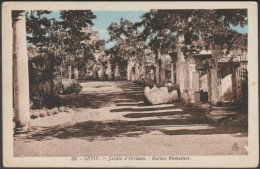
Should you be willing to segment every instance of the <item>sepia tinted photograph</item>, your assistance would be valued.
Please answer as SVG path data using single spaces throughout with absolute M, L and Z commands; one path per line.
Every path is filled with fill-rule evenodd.
M 69 157 L 71 161 L 105 160 L 112 163 L 119 161 L 150 161 L 179 160 L 183 162 L 191 160 L 193 156 L 246 156 L 250 154 L 249 149 L 248 129 L 250 123 L 248 119 L 249 91 L 249 75 L 248 66 L 249 54 L 248 49 L 249 17 L 247 8 L 234 8 L 230 7 L 226 9 L 177 9 L 173 8 L 159 9 L 153 8 L 141 10 L 101 10 L 88 8 L 84 9 L 38 10 L 11 10 L 12 34 L 12 94 L 12 147 L 13 157 Z

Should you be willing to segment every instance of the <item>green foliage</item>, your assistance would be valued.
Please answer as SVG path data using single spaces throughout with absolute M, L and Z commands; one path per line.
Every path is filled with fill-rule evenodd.
M 176 47 L 177 40 L 176 39 L 176 35 L 175 35 L 167 29 L 163 30 L 162 29 L 159 33 L 152 37 L 150 37 L 149 44 L 149 45 L 153 51 L 157 56 L 158 58 L 158 53 L 164 54 L 168 54 L 174 51 L 175 51 Z
M 133 23 L 129 21 L 124 19 L 125 18 L 121 18 L 119 24 L 112 22 L 110 26 L 107 29 L 110 36 L 110 40 L 109 38 L 108 42 L 116 41 L 114 42 L 120 43 L 128 41 L 130 44 L 133 39 L 137 40 L 141 40 L 137 38 L 139 37 L 140 33 L 136 27 L 135 28 Z
M 79 56 L 87 53 L 91 53 L 91 47 L 87 47 L 89 46 L 83 41 L 90 40 L 90 34 L 84 33 L 83 28 L 93 25 L 93 24 L 92 20 L 96 18 L 96 17 L 91 10 L 62 10 L 60 13 L 60 17 L 62 20 L 60 24 L 64 30 L 68 33 L 68 37 L 64 42 L 67 48 L 66 47 L 66 52 L 68 52 L 69 56 L 72 57 L 70 61 Z M 93 54 L 93 50 L 92 48 L 92 52 Z
M 61 94 L 63 95 L 75 93 L 79 93 L 82 89 L 82 87 L 79 83 L 75 82 L 70 82 L 71 81 L 67 82 L 59 82 L 55 85 L 57 85 L 57 94 Z
M 84 34 L 81 32 L 82 28 L 92 25 L 94 25 L 93 24 L 92 20 L 96 18 L 96 17 L 91 10 L 62 10 L 60 14 L 60 18 L 62 19 L 61 25 L 62 25 L 64 29 L 67 29 L 68 33 L 73 36 L 75 37 L 79 35 L 80 35 Z M 83 38 L 82 40 L 84 40 Z M 80 36 L 79 37 L 80 39 Z
M 107 54 L 110 54 L 110 60 L 114 63 L 119 63 L 122 67 L 126 67 L 128 61 L 130 57 L 133 57 L 140 62 L 143 58 L 144 54 L 144 51 L 146 48 L 145 42 L 140 38 L 141 33 L 139 29 L 133 26 L 135 25 L 131 22 L 122 18 L 121 18 L 119 24 L 115 23 L 111 23 L 111 24 L 107 29 L 110 36 L 108 42 L 112 42 L 112 41 L 116 42 L 116 45 L 107 51 Z
M 51 83 L 48 81 L 44 81 L 46 82 L 41 82 L 37 84 L 32 84 L 30 87 L 30 94 L 31 108 L 34 109 L 38 109 L 44 107 L 50 108 L 61 105 L 60 100 L 58 96 L 52 96 L 49 92 L 51 89 Z M 75 82 L 70 82 L 72 81 L 67 82 L 55 81 L 54 84 L 54 89 L 56 94 L 66 95 L 68 94 L 79 93 L 82 89 L 82 87 L 79 83 Z
M 240 26 L 242 27 L 247 24 L 247 9 L 217 9 L 209 10 L 193 9 L 191 10 L 152 10 L 146 13 L 142 17 L 142 21 L 134 25 L 137 27 L 145 27 L 141 35 L 143 39 L 149 39 L 150 37 L 154 49 L 158 48 L 156 44 L 156 37 L 161 37 L 160 35 L 164 30 L 168 30 L 173 33 L 177 35 L 175 36 L 184 35 L 186 44 L 191 44 L 193 40 L 198 40 L 199 35 L 205 41 L 207 46 L 212 46 L 218 45 L 222 46 L 227 43 L 229 49 L 231 49 L 236 39 L 241 37 L 242 35 L 235 31 L 231 29 L 231 26 Z M 241 44 L 241 48 L 244 48 L 243 44 Z M 167 39 L 167 37 L 163 37 L 163 39 Z
M 48 82 L 43 82 L 36 85 L 31 85 L 30 88 L 30 94 L 31 108 L 34 109 L 45 107 L 51 107 L 49 101 L 51 97 L 49 93 L 46 91 L 50 91 L 50 83 Z
M 89 10 L 75 10 L 61 11 L 60 18 L 63 20 L 59 22 L 54 19 L 56 18 L 47 19 L 46 14 L 50 14 L 50 11 L 30 11 L 27 15 L 27 35 L 28 42 L 33 44 L 39 49 L 39 53 L 46 54 L 47 58 L 53 65 L 49 66 L 57 66 L 63 64 L 65 65 L 72 64 L 73 60 L 78 57 L 88 57 L 83 59 L 84 61 L 88 60 L 94 52 L 96 46 L 86 44 L 81 41 L 90 39 L 90 35 L 83 32 L 81 29 L 93 24 L 92 19 L 97 17 Z M 81 63 L 82 59 L 78 59 Z
M 61 11 L 61 17 L 62 21 L 56 21 L 54 17 L 50 19 L 45 17 L 52 12 L 44 10 L 38 10 L 36 11 L 28 11 L 26 22 L 27 38 L 28 42 L 32 44 L 28 49 L 29 58 L 30 80 L 30 97 L 34 107 L 39 108 L 43 106 L 48 106 L 50 107 L 54 104 L 55 94 L 59 88 L 55 83 L 56 75 L 58 74 L 56 68 L 62 65 L 70 65 L 74 64 L 77 66 L 85 65 L 88 60 L 93 58 L 95 50 L 99 49 L 101 42 L 89 45 L 81 41 L 90 39 L 90 35 L 82 32 L 82 28 L 93 24 L 92 20 L 96 17 L 90 10 L 72 11 Z M 78 93 L 81 89 L 79 84 L 73 84 L 63 93 Z
M 49 40 L 49 38 L 45 36 L 48 34 L 48 30 L 53 23 L 51 22 L 56 20 L 52 19 L 46 19 L 48 18 L 41 16 L 45 14 L 49 14 L 52 12 L 45 10 L 38 10 L 36 11 L 31 11 L 27 13 L 26 26 L 27 36 L 27 40 L 31 43 L 35 44 L 44 42 L 45 41 Z

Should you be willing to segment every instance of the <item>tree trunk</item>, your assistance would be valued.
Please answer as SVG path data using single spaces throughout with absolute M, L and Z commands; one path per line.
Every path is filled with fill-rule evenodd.
M 30 127 L 30 115 L 29 92 L 29 82 L 28 59 L 27 51 L 26 34 L 26 15 L 25 11 L 13 11 L 13 16 L 14 14 L 13 21 L 13 51 L 14 73 L 14 107 L 15 115 L 16 129 L 21 131 L 24 132 L 28 131 Z
M 62 81 L 63 75 L 63 70 L 61 65 L 60 68 L 60 77 Z
M 50 86 L 50 92 L 51 96 L 54 96 L 54 68 L 53 61 L 52 59 L 50 64 L 51 68 L 51 73 Z

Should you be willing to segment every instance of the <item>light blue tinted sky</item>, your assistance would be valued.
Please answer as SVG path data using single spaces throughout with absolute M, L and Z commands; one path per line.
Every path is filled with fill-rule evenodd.
M 231 29 L 236 30 L 238 32 L 242 33 L 243 34 L 248 33 L 248 25 L 244 26 L 243 28 L 241 27 L 233 27 L 231 24 Z
M 123 18 L 132 22 L 136 22 L 141 21 L 140 16 L 142 16 L 145 12 L 149 12 L 147 11 L 93 11 L 97 18 L 93 20 L 94 25 L 93 28 L 94 30 L 98 30 L 99 38 L 100 39 L 108 40 L 109 38 L 109 36 L 106 29 L 107 29 L 109 25 L 113 22 L 119 23 L 120 22 L 120 18 Z M 232 27 L 231 25 L 231 28 L 241 33 L 248 33 L 248 26 L 242 27 L 244 28 L 238 27 Z M 56 20 L 60 20 L 60 12 L 58 11 L 54 11 L 56 12 L 52 12 L 49 16 L 45 15 L 49 18 L 55 18 Z M 106 43 L 106 47 L 107 49 L 111 48 L 116 43 L 112 42 L 109 42 L 111 43 Z
M 113 22 L 119 23 L 120 22 L 120 18 L 123 18 L 132 22 L 134 22 L 141 21 L 140 16 L 142 16 L 145 12 L 149 12 L 147 11 L 94 11 L 94 14 L 98 17 L 93 21 L 94 23 L 93 29 L 98 30 L 99 34 L 99 38 L 102 39 L 108 40 L 109 38 L 109 36 L 106 29 L 107 29 L 109 25 Z M 108 49 L 112 47 L 115 43 L 113 42 L 109 42 L 111 43 L 106 43 L 106 48 Z

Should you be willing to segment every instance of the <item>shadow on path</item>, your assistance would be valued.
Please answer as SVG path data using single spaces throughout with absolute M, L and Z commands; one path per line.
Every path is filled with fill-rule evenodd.
M 199 134 L 203 135 L 218 134 L 233 134 L 239 132 L 241 132 L 241 128 L 236 128 L 232 127 L 228 128 L 217 127 L 211 126 L 214 128 L 210 129 L 182 130 L 166 130 L 160 126 L 172 126 L 172 129 L 174 129 L 175 125 L 185 125 L 189 126 L 203 125 L 209 125 L 202 122 L 198 122 L 194 123 L 194 121 L 189 119 L 160 119 L 158 120 L 151 120 L 129 121 L 116 121 L 108 122 L 92 121 L 80 122 L 73 125 L 68 126 L 62 126 L 42 127 L 42 128 L 35 126 L 32 130 L 31 134 L 26 137 L 27 140 L 35 140 L 40 141 L 45 140 L 49 140 L 53 138 L 63 139 L 78 138 L 84 139 L 89 141 L 100 140 L 108 140 L 115 139 L 115 137 L 139 137 L 140 135 L 149 133 L 152 131 L 160 131 L 167 135 L 193 135 Z M 155 127 L 158 126 L 158 128 Z
M 200 110 L 197 110 L 191 107 L 185 107 L 180 103 L 174 103 L 175 106 L 163 106 L 158 108 L 154 107 L 149 108 L 145 107 L 142 108 L 137 106 L 133 108 L 122 108 L 114 109 L 107 113 L 129 112 L 128 114 L 124 114 L 125 120 L 105 121 L 91 121 L 79 122 L 72 125 L 65 124 L 48 127 L 42 127 L 36 126 L 32 128 L 32 132 L 28 136 L 24 137 L 27 140 L 35 140 L 39 141 L 52 139 L 54 138 L 63 139 L 78 138 L 90 141 L 99 140 L 107 140 L 114 139 L 117 137 L 138 137 L 141 135 L 149 133 L 153 131 L 159 131 L 163 134 L 170 135 L 194 135 L 198 134 L 202 135 L 221 134 L 232 134 L 240 132 L 247 133 L 247 132 L 240 128 L 234 127 L 225 127 L 213 125 L 205 116 L 204 112 Z M 144 101 L 143 89 L 144 88 L 130 82 L 118 81 L 120 82 L 112 83 L 116 87 L 120 88 L 119 92 L 103 92 L 76 94 L 61 96 L 63 103 L 72 107 L 81 108 L 79 107 L 96 109 L 112 105 L 122 102 L 137 102 Z M 175 115 L 179 115 L 179 117 L 174 119 L 157 119 L 141 120 L 142 117 L 174 116 Z M 196 128 L 196 125 L 206 125 L 212 128 L 207 129 Z M 101 83 L 94 87 L 96 88 L 101 88 L 105 86 L 111 87 L 111 85 L 105 85 Z M 140 120 L 132 121 L 127 121 L 127 118 L 140 118 Z M 176 108 L 180 108 L 184 111 L 172 111 Z M 188 127 L 188 129 L 178 128 L 180 125 Z M 165 112 L 157 112 L 161 110 Z M 186 118 L 188 113 L 190 116 Z M 151 112 L 145 112 L 147 111 L 153 111 Z M 170 126 L 170 128 L 166 128 Z
M 117 81 L 114 83 L 104 85 L 103 83 L 108 82 L 104 81 L 102 84 L 102 80 L 98 85 L 93 88 L 112 87 L 120 88 L 122 90 L 119 92 L 101 92 L 85 93 L 79 94 L 61 95 L 59 96 L 61 104 L 66 106 L 80 108 L 80 107 L 85 108 L 89 108 L 96 109 L 109 106 L 120 102 L 120 100 L 128 100 L 128 102 L 135 102 L 144 101 L 145 99 L 144 95 L 143 94 L 143 87 L 138 85 L 131 82 L 121 81 Z M 88 84 L 92 82 L 81 82 L 81 84 L 85 84 L 86 88 Z M 93 81 L 95 83 L 99 83 L 94 81 Z

